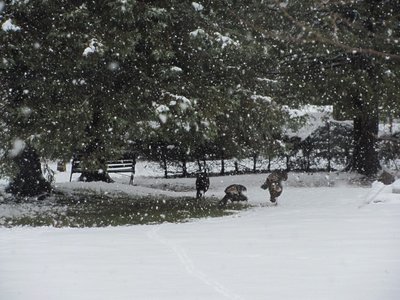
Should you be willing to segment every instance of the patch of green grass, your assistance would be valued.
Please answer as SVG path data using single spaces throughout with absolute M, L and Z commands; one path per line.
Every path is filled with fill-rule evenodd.
M 98 227 L 147 224 L 158 224 L 166 222 L 179 223 L 198 218 L 219 217 L 233 214 L 237 211 L 250 207 L 242 203 L 229 204 L 223 209 L 217 208 L 218 199 L 214 198 L 197 199 L 188 197 L 184 198 L 152 198 L 148 197 L 134 198 L 124 195 L 109 195 L 90 193 L 92 194 L 66 196 L 60 195 L 41 201 L 28 201 L 30 200 L 11 202 L 7 201 L 0 204 L 6 210 L 8 205 L 11 212 L 9 216 L 0 216 L 0 226 L 10 227 L 19 226 L 43 226 L 66 227 Z

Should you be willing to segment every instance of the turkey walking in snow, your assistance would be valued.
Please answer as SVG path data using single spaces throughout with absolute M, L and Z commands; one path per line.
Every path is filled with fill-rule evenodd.
M 270 194 L 270 202 L 275 203 L 277 199 L 282 193 L 283 189 L 282 185 L 282 181 L 286 181 L 288 178 L 288 173 L 285 171 L 280 170 L 276 170 L 271 173 L 267 178 L 265 182 L 261 187 L 263 189 L 268 189 Z
M 247 191 L 246 187 L 242 185 L 238 184 L 232 184 L 225 189 L 225 195 L 218 205 L 221 207 L 225 206 L 229 199 L 231 202 L 238 201 L 246 201 L 249 199 L 242 193 L 246 191 Z

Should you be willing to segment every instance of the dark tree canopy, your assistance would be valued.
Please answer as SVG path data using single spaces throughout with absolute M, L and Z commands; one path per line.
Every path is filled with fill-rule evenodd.
M 204 1 L 200 2 L 164 1 L 88 1 L 5 1 L 0 12 L 0 67 L 1 77 L 0 136 L 3 158 L 19 142 L 29 144 L 41 158 L 69 159 L 75 154 L 80 154 L 89 172 L 99 170 L 106 160 L 138 145 L 143 145 L 150 155 L 164 161 L 169 156 L 182 162 L 183 169 L 187 160 L 214 158 L 272 156 L 283 150 L 281 130 L 290 118 L 285 107 L 307 104 L 329 104 L 334 106 L 336 117 L 353 119 L 353 146 L 350 169 L 369 176 L 375 174 L 380 167 L 376 147 L 379 120 L 382 116 L 391 118 L 399 113 L 400 32 L 400 5 L 398 1 L 274 1 Z M 286 150 L 292 148 L 290 140 Z
M 77 153 L 82 155 L 88 170 L 98 170 L 104 160 L 117 155 L 132 143 L 148 144 L 154 141 L 161 145 L 175 144 L 182 155 L 199 153 L 210 144 L 220 144 L 222 151 L 239 157 L 253 151 L 262 152 L 272 141 L 272 131 L 278 135 L 287 116 L 276 101 L 261 101 L 271 90 L 271 85 L 263 81 L 270 72 L 273 61 L 258 37 L 238 27 L 227 7 L 236 10 L 244 17 L 256 9 L 251 6 L 242 6 L 235 2 L 183 3 L 179 1 L 49 1 L 7 1 L 0 13 L 2 28 L 0 32 L 1 108 L 0 125 L 2 129 L 0 136 L 5 156 L 16 140 L 29 143 L 41 158 L 68 158 Z M 266 118 L 272 111 L 276 118 Z M 231 138 L 222 143 L 226 136 Z
M 400 20 L 400 3 L 395 1 L 292 1 L 285 3 L 277 1 L 265 1 L 276 22 L 275 26 L 264 28 L 253 21 L 247 24 L 275 41 L 277 52 L 276 57 L 280 62 L 280 79 L 285 87 L 278 92 L 285 98 L 290 99 L 296 98 L 298 102 L 320 104 L 333 104 L 336 116 L 354 120 L 354 134 L 353 139 L 354 149 L 350 169 L 369 176 L 374 174 L 380 169 L 376 146 L 380 113 L 384 107 L 385 114 L 399 115 L 400 86 L 396 83 L 400 74 L 400 34 L 398 27 Z

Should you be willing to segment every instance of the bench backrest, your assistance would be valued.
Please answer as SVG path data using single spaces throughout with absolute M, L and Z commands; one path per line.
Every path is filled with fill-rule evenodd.
M 133 159 L 121 159 L 123 160 L 119 160 L 107 161 L 106 164 L 107 170 L 105 170 L 109 173 L 113 173 L 132 172 L 134 169 L 134 165 L 135 163 Z M 82 168 L 81 161 L 79 160 L 73 160 L 72 163 L 71 169 L 71 173 L 82 173 L 83 169 Z

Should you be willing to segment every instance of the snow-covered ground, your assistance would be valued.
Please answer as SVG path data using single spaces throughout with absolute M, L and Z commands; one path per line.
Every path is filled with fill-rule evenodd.
M 400 190 L 400 181 L 388 187 L 376 182 L 371 188 L 347 185 L 348 179 L 344 174 L 290 174 L 278 206 L 268 206 L 266 192 L 259 187 L 265 179 L 266 174 L 222 177 L 212 177 L 210 191 L 206 194 L 222 197 L 224 188 L 233 182 L 247 185 L 249 201 L 254 207 L 231 216 L 191 221 L 187 223 L 96 228 L 74 228 L 30 227 L 0 228 L 0 299 L 11 300 L 34 299 L 91 299 L 95 300 L 108 299 L 281 299 L 400 300 L 400 194 L 392 192 Z M 194 195 L 194 179 L 163 179 L 151 177 L 151 172 L 139 166 L 134 186 L 128 186 L 128 177 L 116 176 L 117 184 L 83 184 L 69 181 L 68 173 L 57 173 L 57 184 L 61 189 L 90 188 L 109 192 L 122 190 L 129 194 L 147 194 Z

